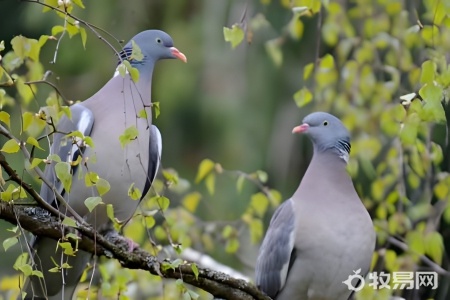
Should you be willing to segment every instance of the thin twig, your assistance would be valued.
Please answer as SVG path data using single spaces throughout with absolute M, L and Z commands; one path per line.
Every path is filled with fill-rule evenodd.
M 34 170 L 45 184 L 52 190 L 56 198 L 73 216 L 80 224 L 86 224 L 84 220 L 66 201 L 57 190 L 55 186 L 46 178 L 41 169 L 36 167 Z M 30 163 L 31 161 L 31 156 L 25 146 L 25 143 L 21 142 L 4 127 L 0 124 L 0 133 L 6 136 L 11 139 L 13 139 L 19 144 L 23 154 Z M 47 208 L 49 204 L 44 200 L 40 197 L 41 202 L 37 202 L 41 205 Z M 60 213 L 56 214 L 60 216 Z

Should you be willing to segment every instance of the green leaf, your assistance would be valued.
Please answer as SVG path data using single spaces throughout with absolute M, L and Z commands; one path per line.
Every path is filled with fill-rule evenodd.
M 115 222 L 114 209 L 112 204 L 107 204 L 106 206 L 106 210 L 108 218 L 113 222 Z
M 257 170 L 256 173 L 256 175 L 258 179 L 261 183 L 267 183 L 268 178 L 268 174 L 264 171 L 260 170 Z
M 85 8 L 84 4 L 83 4 L 82 0 L 72 0 L 73 3 L 83 9 Z
M 239 175 L 239 176 L 236 182 L 236 186 L 238 193 L 241 193 L 243 188 L 243 185 L 245 181 L 245 176 L 243 175 Z
M 66 226 L 71 227 L 77 228 L 78 227 L 75 220 L 69 217 L 65 217 L 62 223 L 62 224 Z
M 407 233 L 406 238 L 407 244 L 408 244 L 413 255 L 417 258 L 421 255 L 425 254 L 425 248 L 424 239 L 421 232 L 416 231 L 412 231 Z
M 191 268 L 195 276 L 196 280 L 198 280 L 198 277 L 199 273 L 197 265 L 194 263 L 192 263 L 191 266 Z
M 283 61 L 283 53 L 281 49 L 280 40 L 278 39 L 272 39 L 274 40 L 270 40 L 265 43 L 265 47 L 266 51 L 274 64 L 276 67 L 280 67 L 282 65 Z
M 16 237 L 9 237 L 11 238 L 7 238 L 3 241 L 3 245 L 4 251 L 6 251 L 10 248 L 18 243 L 18 238 Z
M 84 202 L 86 207 L 88 208 L 89 212 L 91 212 L 100 204 L 104 204 L 101 197 L 88 197 Z
M 303 70 L 303 79 L 305 80 L 309 79 L 309 78 L 311 75 L 314 69 L 314 63 L 310 63 L 306 65 Z
M 442 263 L 444 247 L 444 242 L 442 237 L 440 233 L 438 232 L 430 232 L 425 238 L 425 240 L 426 254 L 432 258 L 434 262 L 435 262 L 439 265 L 443 264 Z
M 418 130 L 420 124 L 420 120 L 419 116 L 415 113 L 410 115 L 409 115 L 406 120 L 400 133 L 400 139 L 404 145 L 412 145 L 416 142 Z
M 423 112 L 422 117 L 424 120 L 443 123 L 446 121 L 445 111 L 441 103 L 443 96 L 443 91 L 442 87 L 439 87 L 433 84 L 425 84 L 418 92 L 425 101 L 425 105 L 423 107 Z
M 170 204 L 170 200 L 166 197 L 162 196 L 157 196 L 155 200 L 158 206 L 162 211 L 166 211 Z
M 12 139 L 11 139 L 7 141 L 0 150 L 1 151 L 7 153 L 15 153 L 19 151 L 20 150 L 20 146 L 18 142 L 16 140 Z
M 133 200 L 137 200 L 141 199 L 142 195 L 141 190 L 140 192 L 139 188 L 135 187 L 135 183 L 132 183 L 129 188 L 128 191 L 128 196 Z
M 126 69 L 129 73 L 133 82 L 137 83 L 139 80 L 139 72 L 137 68 L 132 67 L 129 61 L 125 60 L 126 61 L 121 62 L 125 65 Z
M 8 128 L 9 126 L 10 128 L 10 116 L 7 112 L 3 111 L 0 111 L 0 121 L 6 124 Z
M 296 103 L 297 107 L 301 108 L 303 107 L 312 101 L 313 97 L 313 95 L 312 94 L 306 86 L 295 93 L 294 96 L 293 96 Z
M 239 240 L 237 238 L 233 238 L 228 240 L 227 241 L 225 251 L 228 253 L 236 253 L 239 248 L 240 244 Z
M 222 236 L 226 239 L 230 238 L 234 233 L 235 231 L 233 227 L 229 225 L 226 225 L 222 231 Z
M 428 83 L 432 83 L 435 77 L 436 70 L 437 68 L 436 63 L 430 60 L 428 60 L 423 63 L 422 64 L 421 70 L 420 83 L 423 84 Z
M 60 33 L 65 31 L 65 28 L 63 26 L 59 25 L 55 25 L 54 27 L 53 25 L 51 32 L 52 36 L 55 36 L 59 34 Z
M 267 210 L 269 203 L 269 201 L 266 195 L 260 192 L 257 193 L 251 196 L 250 206 L 256 213 L 259 217 L 263 217 L 265 213 Z
M 205 179 L 205 184 L 208 191 L 210 195 L 214 195 L 215 189 L 215 175 L 214 173 L 210 173 Z
M 71 167 L 69 163 L 65 162 L 57 162 L 55 166 L 55 172 L 57 177 L 61 182 L 66 192 L 66 193 L 70 193 L 72 181 Z
M 108 181 L 104 179 L 100 178 L 99 178 L 96 184 L 96 187 L 98 192 L 100 196 L 102 196 L 107 193 L 110 189 L 110 185 Z
M 223 32 L 225 41 L 230 42 L 232 47 L 232 48 L 236 48 L 243 40 L 245 35 L 243 29 L 237 24 L 233 24 L 235 25 L 232 25 L 231 29 L 226 27 L 223 28 Z
M 125 65 L 123 60 L 119 65 L 118 64 L 117 70 L 119 74 L 122 78 L 125 78 L 127 70 L 126 66 Z
M 81 27 L 80 26 L 79 30 L 82 42 L 82 44 L 84 48 L 85 50 L 86 48 L 87 34 L 85 28 Z
M 38 166 L 43 160 L 44 159 L 34 158 L 33 158 L 29 168 L 32 169 Z
M 30 144 L 41 150 L 45 150 L 42 147 L 41 148 L 37 140 L 33 137 L 29 136 L 27 139 L 26 143 Z
M 131 127 L 126 128 L 123 134 L 119 136 L 119 140 L 122 147 L 123 148 L 128 144 L 137 138 L 139 133 L 135 125 L 129 126 Z
M 62 250 L 63 248 L 63 252 L 65 255 L 74 256 L 75 256 L 76 250 L 74 250 L 70 242 L 62 242 L 58 243 L 58 245 Z
M 144 223 L 147 229 L 149 229 L 153 228 L 156 223 L 156 221 L 153 216 L 145 216 L 145 218 Z
M 201 182 L 207 175 L 213 171 L 215 164 L 212 160 L 208 159 L 204 159 L 199 165 L 198 171 L 197 174 L 195 181 L 197 183 Z
M 320 63 L 320 67 L 322 68 L 329 69 L 334 68 L 335 65 L 333 56 L 331 54 L 327 54 L 321 59 Z
M 47 159 L 47 160 L 57 162 L 57 163 L 61 162 L 61 158 L 56 154 L 52 154 L 48 156 Z
M 155 119 L 157 119 L 159 117 L 160 113 L 160 102 L 152 102 L 152 107 L 154 111 L 155 115 Z
M 131 41 L 132 45 L 132 52 L 130 58 L 130 59 L 138 61 L 142 61 L 144 57 L 138 44 L 133 40 Z
M 93 172 L 87 172 L 85 175 L 85 186 L 88 187 L 94 186 L 98 181 L 100 178 L 97 173 Z
M 138 113 L 138 117 L 143 119 L 147 119 L 147 112 L 145 108 L 143 109 L 141 109 Z
M 259 242 L 262 239 L 264 230 L 263 229 L 263 224 L 261 220 L 262 219 L 257 219 L 255 218 L 250 222 L 249 226 L 251 238 L 252 243 L 255 244 Z
M 183 206 L 190 212 L 194 213 L 195 212 L 200 201 L 202 196 L 201 195 L 199 192 L 191 192 L 184 197 L 182 201 Z

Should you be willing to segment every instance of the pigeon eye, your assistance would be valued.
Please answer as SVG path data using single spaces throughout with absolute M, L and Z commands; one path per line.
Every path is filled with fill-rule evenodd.
M 323 124 L 323 126 L 327 126 L 328 125 L 328 121 L 324 121 Z
M 163 41 L 159 38 L 156 38 L 156 43 L 161 44 L 162 42 Z

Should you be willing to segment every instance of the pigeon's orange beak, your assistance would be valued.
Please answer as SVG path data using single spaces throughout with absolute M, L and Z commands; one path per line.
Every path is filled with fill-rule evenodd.
M 293 128 L 292 133 L 303 133 L 307 131 L 309 127 L 310 126 L 306 123 L 303 124 L 298 126 L 297 126 Z
M 175 47 L 171 47 L 170 49 L 172 54 L 173 55 L 177 58 L 181 60 L 186 63 L 187 63 L 187 59 L 185 55 L 176 48 Z

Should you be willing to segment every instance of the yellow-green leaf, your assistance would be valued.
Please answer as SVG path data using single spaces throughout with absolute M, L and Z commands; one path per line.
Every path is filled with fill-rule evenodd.
M 157 119 L 159 117 L 160 113 L 160 102 L 152 102 L 152 107 L 154 111 L 155 115 L 155 119 Z
M 198 280 L 198 278 L 199 272 L 196 264 L 195 263 L 191 263 L 191 268 L 195 276 L 196 280 Z
M 139 46 L 134 40 L 131 41 L 132 45 L 132 52 L 130 58 L 130 59 L 138 61 L 142 61 L 144 57 Z
M 243 40 L 245 35 L 243 30 L 238 24 L 234 24 L 231 28 L 225 27 L 223 28 L 223 32 L 225 41 L 230 42 L 232 47 L 233 48 L 237 47 Z
M 309 79 L 314 69 L 314 63 L 310 63 L 306 65 L 303 70 L 303 79 L 305 80 Z
M 129 188 L 128 191 L 128 196 L 133 200 L 137 200 L 141 199 L 142 195 L 142 194 L 139 188 L 135 187 L 135 183 L 132 183 Z
M 83 9 L 85 8 L 84 4 L 83 4 L 82 0 L 72 0 L 73 3 Z
M 197 175 L 195 181 L 197 183 L 201 182 L 209 173 L 211 173 L 214 168 L 215 164 L 212 160 L 208 159 L 204 159 L 199 165 Z
M 58 162 L 55 166 L 55 172 L 57 177 L 61 182 L 66 192 L 69 193 L 71 188 L 72 180 L 71 167 L 69 163 L 65 162 Z
M 240 244 L 239 240 L 237 238 L 233 238 L 228 240 L 227 239 L 225 251 L 228 253 L 236 253 L 236 252 L 239 248 Z
M 438 232 L 430 232 L 425 238 L 425 240 L 426 254 L 430 256 L 433 260 L 435 262 L 439 265 L 443 264 L 442 263 L 443 254 L 444 248 L 444 242 L 442 237 L 440 233 Z
M 294 94 L 294 99 L 298 107 L 301 108 L 303 107 L 312 101 L 313 97 L 312 93 L 311 93 L 307 87 L 305 87 L 301 89 Z
M 280 67 L 282 65 L 283 61 L 283 52 L 282 52 L 280 43 L 279 39 L 272 39 L 274 40 L 270 40 L 265 43 L 265 48 L 269 56 L 276 67 Z
M 255 244 L 261 240 L 263 236 L 263 224 L 261 220 L 262 219 L 259 219 L 253 218 L 249 225 L 251 238 L 252 243 Z
M 215 189 L 215 173 L 211 173 L 207 175 L 205 179 L 205 184 L 208 191 L 210 195 L 214 195 Z
M 64 225 L 70 227 L 74 227 L 74 228 L 78 227 L 75 220 L 69 217 L 65 217 L 62 223 Z
M 7 141 L 0 150 L 1 151 L 7 153 L 15 153 L 19 151 L 20 150 L 20 146 L 18 142 L 16 140 L 12 139 L 11 139 Z
M 18 241 L 17 237 L 9 237 L 11 238 L 7 238 L 3 241 L 3 245 L 4 251 L 6 251 L 10 248 L 18 243 Z
M 70 242 L 61 242 L 57 244 L 63 249 L 63 253 L 70 256 L 74 256 L 76 252 L 73 248 Z
M 86 207 L 87 207 L 90 212 L 92 212 L 99 204 L 103 204 L 102 199 L 101 197 L 88 197 L 84 202 Z
M 3 111 L 0 111 L 0 121 L 7 125 L 7 127 L 10 127 L 10 116 L 7 112 Z
M 195 212 L 198 205 L 201 199 L 201 194 L 198 192 L 191 192 L 184 197 L 182 201 L 183 206 L 189 211 L 193 213 L 194 212 Z
M 437 69 L 436 63 L 430 60 L 428 60 L 423 63 L 422 64 L 421 70 L 420 83 L 423 84 L 428 83 L 432 83 L 435 77 L 436 67 Z
M 266 211 L 269 204 L 269 201 L 265 194 L 259 192 L 251 196 L 251 198 L 250 205 L 259 217 L 263 217 Z
M 131 127 L 126 128 L 123 134 L 119 136 L 119 140 L 122 147 L 123 148 L 128 144 L 137 138 L 139 133 L 135 125 L 129 126 Z
M 100 196 L 102 196 L 107 193 L 110 189 L 110 185 L 108 181 L 102 178 L 99 178 L 96 184 L 96 187 L 98 192 Z
M 41 148 L 37 140 L 33 137 L 29 136 L 27 139 L 26 143 L 30 144 L 36 147 L 41 150 L 43 150 L 42 146 Z

